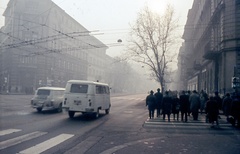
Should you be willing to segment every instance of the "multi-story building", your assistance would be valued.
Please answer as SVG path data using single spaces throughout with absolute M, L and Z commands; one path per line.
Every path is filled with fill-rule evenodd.
M 183 37 L 185 41 L 179 55 L 179 64 L 181 80 L 181 89 L 196 90 L 205 90 L 209 93 L 213 93 L 214 91 L 218 91 L 222 94 L 236 90 L 232 88 L 232 77 L 240 77 L 240 0 L 194 0 L 192 8 L 188 13 L 188 17 Z
M 1 28 L 0 39 L 0 67 L 0 91 L 5 92 L 12 92 L 31 93 L 37 88 L 41 86 L 57 86 L 64 87 L 67 81 L 71 79 L 98 80 L 106 82 L 106 76 L 111 59 L 106 53 L 107 46 L 91 35 L 89 31 L 71 17 L 63 10 L 50 0 L 10 0 L 4 13 L 5 21 L 5 25 Z

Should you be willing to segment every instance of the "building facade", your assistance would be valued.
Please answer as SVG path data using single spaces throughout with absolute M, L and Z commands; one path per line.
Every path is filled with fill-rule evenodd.
M 89 31 L 71 17 L 63 10 L 50 0 L 10 0 L 4 13 L 5 21 L 5 25 L 1 28 L 0 39 L 0 68 L 0 92 L 21 93 L 33 93 L 36 88 L 43 86 L 54 86 L 65 87 L 66 82 L 71 79 L 89 80 L 107 82 L 107 69 L 112 60 L 106 53 L 107 46 L 91 35 Z
M 178 59 L 178 63 L 180 80 L 179 89 L 190 90 L 197 90 L 199 91 L 204 90 L 209 93 L 212 93 L 218 91 L 223 94 L 237 90 L 232 87 L 232 77 L 240 77 L 240 0 L 194 0 L 192 8 L 188 13 L 188 17 L 183 36 L 184 42 L 179 53 Z

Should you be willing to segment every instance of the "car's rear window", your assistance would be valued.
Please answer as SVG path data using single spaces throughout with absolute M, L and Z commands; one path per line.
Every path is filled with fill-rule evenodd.
M 73 93 L 87 93 L 88 89 L 88 85 L 78 84 L 72 84 L 71 87 L 70 92 Z
M 50 90 L 43 90 L 41 89 L 37 91 L 37 95 L 50 95 Z

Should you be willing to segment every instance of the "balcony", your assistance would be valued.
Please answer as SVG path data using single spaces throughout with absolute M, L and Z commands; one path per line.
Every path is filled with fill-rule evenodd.
M 207 50 L 203 56 L 203 58 L 210 60 L 214 60 L 218 54 L 218 52 L 216 51 L 209 50 L 208 52 Z
M 202 66 L 200 62 L 196 60 L 195 60 L 193 65 L 193 69 L 196 70 L 201 70 L 202 68 Z
M 204 48 L 204 52 L 205 50 L 203 57 L 204 58 L 208 60 L 214 60 L 218 53 L 215 49 L 214 51 L 212 47 L 211 48 L 212 44 L 211 46 L 212 42 L 213 41 L 209 41 Z

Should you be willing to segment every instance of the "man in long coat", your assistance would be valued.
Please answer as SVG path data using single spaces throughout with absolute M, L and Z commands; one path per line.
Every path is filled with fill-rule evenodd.
M 189 111 L 189 98 L 185 93 L 185 91 L 182 91 L 182 94 L 180 96 L 180 108 L 181 116 L 181 120 L 182 122 L 184 118 L 185 122 L 189 121 L 188 120 L 188 115 L 187 115 Z
M 190 109 L 192 113 L 193 117 L 193 120 L 198 120 L 198 112 L 200 108 L 201 102 L 200 104 L 200 99 L 199 95 L 198 95 L 196 90 L 195 89 L 191 95 L 190 95 L 189 99 L 190 105 Z
M 218 105 L 218 109 L 221 110 L 222 110 L 222 99 L 220 97 L 218 92 L 216 90 L 215 94 L 214 99 L 217 103 Z
M 161 93 L 159 88 L 158 88 L 156 93 L 154 94 L 156 98 L 156 102 L 157 116 L 158 118 L 160 116 L 160 112 L 162 104 L 163 94 Z
M 172 106 L 172 99 L 169 95 L 169 93 L 167 90 L 165 93 L 165 97 L 164 95 L 162 104 L 163 116 L 163 120 L 165 120 L 165 119 L 166 114 L 168 117 L 168 121 L 170 121 L 170 117 Z
M 209 99 L 206 103 L 206 114 L 208 115 L 209 121 L 212 125 L 211 127 L 215 126 L 214 125 L 214 121 L 216 121 L 216 125 L 219 126 L 218 118 L 219 112 L 219 105 L 215 99 L 214 101 L 214 96 L 213 98 L 211 95 L 210 100 Z
M 237 123 L 237 127 L 240 128 L 240 98 L 239 94 L 234 94 L 231 107 L 231 113 L 234 119 L 233 124 L 231 125 L 235 126 Z
M 150 93 L 151 94 L 147 96 L 146 101 L 146 106 L 148 106 L 149 113 L 149 117 L 150 119 L 154 118 L 154 111 L 156 107 L 156 99 L 154 95 L 152 94 L 154 93 L 151 89 Z
M 222 105 L 223 112 L 226 117 L 229 118 L 229 117 L 231 113 L 232 98 L 230 97 L 230 93 L 227 93 L 223 100 Z

